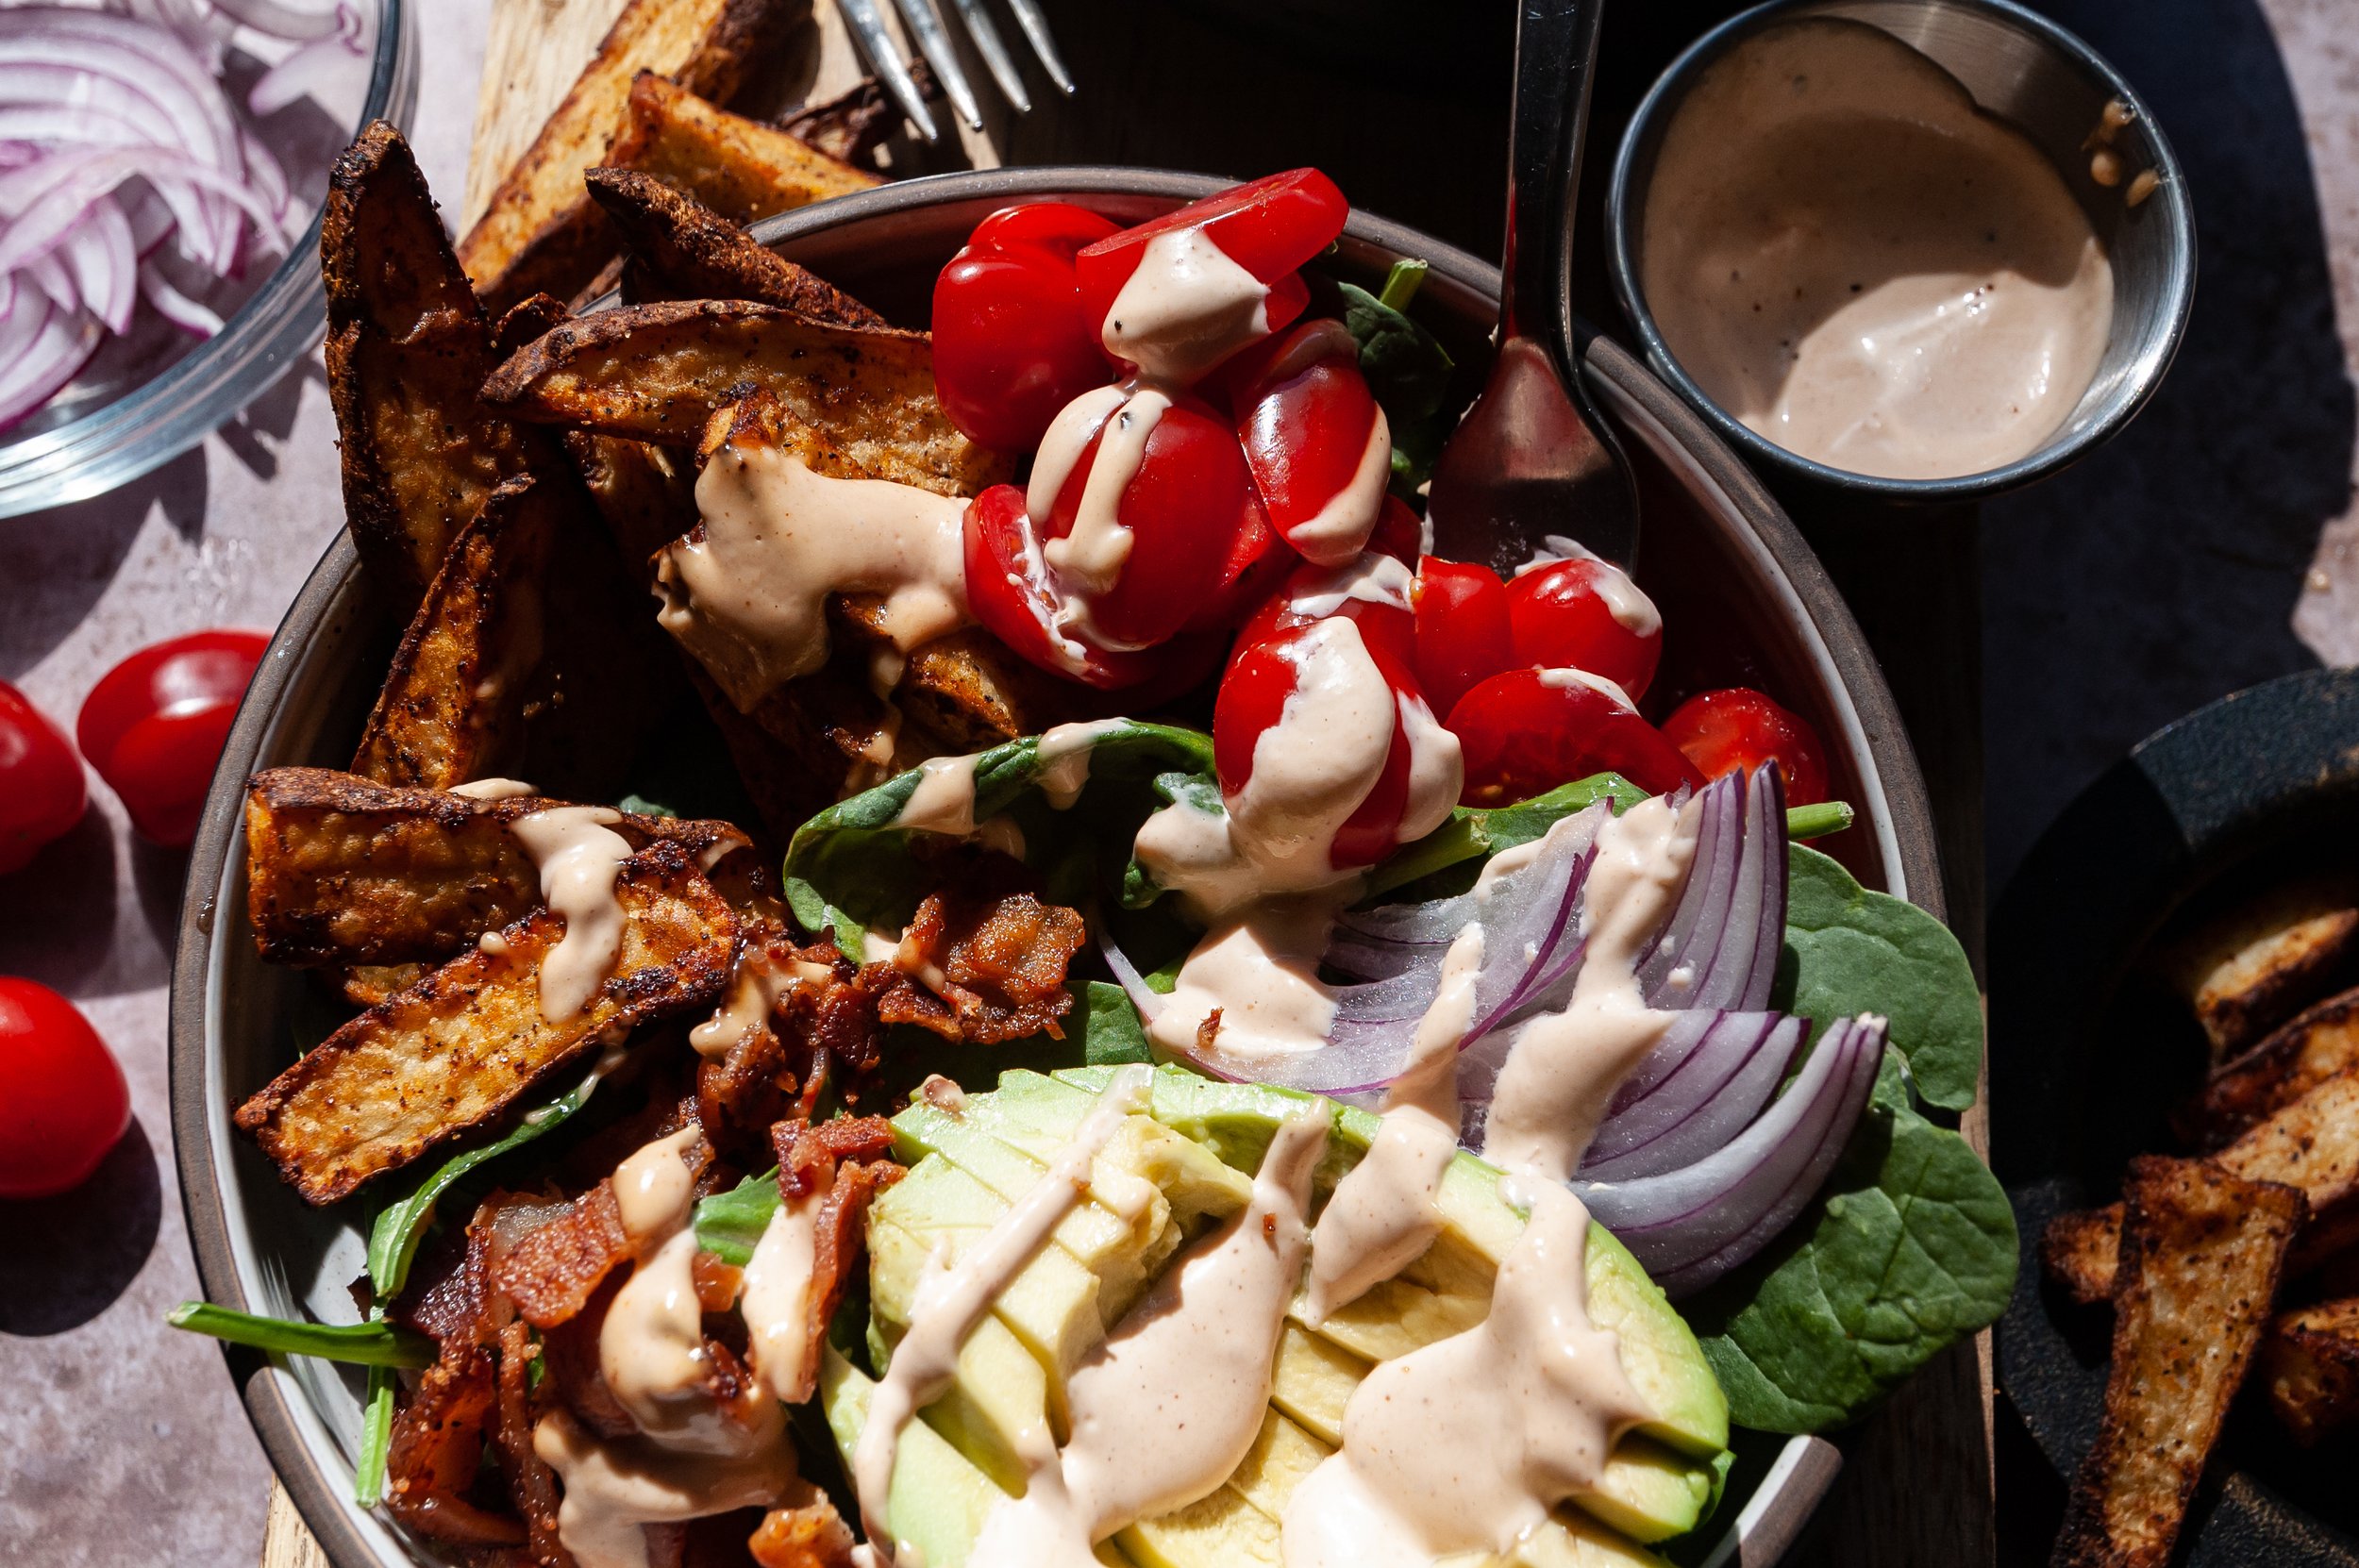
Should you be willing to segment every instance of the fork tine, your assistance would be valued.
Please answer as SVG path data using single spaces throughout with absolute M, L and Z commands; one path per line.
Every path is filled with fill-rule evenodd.
M 1059 55 L 1046 18 L 1035 0 L 1009 0 L 1010 8 L 1048 74 L 1060 90 L 1069 97 L 1077 92 L 1076 83 Z
M 1019 113 L 1029 113 L 1030 103 L 1018 69 L 1010 55 L 994 21 L 980 0 L 952 0 L 1000 91 Z
M 906 116 L 929 143 L 940 142 L 940 131 L 913 80 L 898 54 L 873 0 L 837 0 L 839 9 L 862 54 Z
M 957 110 L 972 129 L 980 130 L 984 123 L 971 86 L 958 61 L 951 42 L 929 0 L 895 0 L 896 8 L 918 46 Z

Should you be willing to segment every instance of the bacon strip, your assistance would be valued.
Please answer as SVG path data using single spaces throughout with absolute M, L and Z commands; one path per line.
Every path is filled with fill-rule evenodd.
M 841 1117 L 814 1124 L 799 1120 L 779 1122 L 772 1129 L 782 1198 L 792 1203 L 816 1193 L 825 1193 L 814 1220 L 813 1259 L 800 1365 L 793 1386 L 805 1389 L 815 1386 L 821 1350 L 846 1284 L 860 1268 L 864 1243 L 866 1212 L 873 1198 L 905 1175 L 902 1167 L 890 1161 L 893 1135 L 890 1124 L 878 1117 Z
M 499 1342 L 497 1444 L 514 1502 L 525 1522 L 529 1559 L 541 1568 L 574 1568 L 574 1559 L 560 1540 L 558 1524 L 559 1493 L 553 1471 L 534 1451 L 532 1440 L 534 1422 L 528 1366 L 535 1354 L 526 1323 L 512 1317 L 502 1328 Z
M 894 963 L 902 976 L 878 1009 L 884 1021 L 912 1023 L 951 1039 L 987 1045 L 1046 1033 L 1062 1039 L 1059 1024 L 1073 1005 L 1064 983 L 1070 961 L 1087 942 L 1085 922 L 1076 909 L 1043 903 L 1029 891 L 988 895 L 962 890 L 931 894 L 919 907 Z M 910 983 L 911 976 L 923 977 L 924 991 Z
M 851 1532 L 831 1503 L 806 1481 L 796 1491 L 810 1494 L 805 1502 L 770 1510 L 746 1544 L 760 1568 L 850 1568 L 854 1543 Z

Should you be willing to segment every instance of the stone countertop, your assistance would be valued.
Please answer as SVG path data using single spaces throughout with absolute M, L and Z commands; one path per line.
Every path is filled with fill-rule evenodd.
M 2359 650 L 2332 567 L 2359 542 L 2351 511 L 2359 334 L 2359 50 L 2339 0 L 2177 0 L 2133 8 L 2099 0 L 2042 4 L 2139 82 L 2189 169 L 2204 252 L 2195 323 L 2172 380 L 2131 432 L 2072 474 L 1985 509 L 1981 590 L 1989 868 L 1997 887 L 2041 828 L 2087 779 L 2145 732 L 2215 695 L 2313 661 L 2312 645 L 2347 659 Z M 196 1290 L 174 1183 L 165 1083 L 165 993 L 183 861 L 136 842 L 110 793 L 92 779 L 92 811 L 74 834 L 0 887 L 0 973 L 29 975 L 73 996 L 114 1046 L 130 1080 L 137 1125 L 89 1189 L 52 1202 L 0 1208 L 0 1555 L 40 1568 L 160 1562 L 248 1565 L 260 1544 L 268 1471 L 212 1346 L 161 1327 L 161 1313 Z M 125 654 L 157 639 L 207 625 L 274 626 L 341 520 L 331 422 L 316 356 L 202 446 L 113 496 L 0 524 L 0 673 L 67 725 L 93 679 Z M 489 0 L 420 0 L 425 64 L 413 142 L 432 185 L 453 208 L 463 184 Z M 1405 192 L 1396 165 L 1389 211 L 1478 248 L 1491 239 L 1490 197 L 1437 179 Z M 1310 149 L 1360 190 L 1408 134 L 1373 123 L 1349 145 L 1330 133 Z M 1067 115 L 1104 129 L 1097 156 L 1160 161 L 1113 92 L 1094 99 L 1088 85 Z M 1222 116 L 1198 163 L 1254 173 L 1260 145 Z M 1730 6 L 1665 0 L 1649 20 L 1691 35 Z M 1079 4 L 1050 3 L 1067 42 L 1108 25 Z M 1139 15 L 1140 69 L 1153 75 L 1152 36 L 1180 0 Z

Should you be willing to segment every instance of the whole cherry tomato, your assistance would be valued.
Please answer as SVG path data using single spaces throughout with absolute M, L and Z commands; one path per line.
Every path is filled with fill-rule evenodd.
M 1470 690 L 1451 709 L 1446 725 L 1461 739 L 1465 767 L 1464 804 L 1492 808 L 1528 799 L 1559 785 L 1604 772 L 1617 772 L 1652 793 L 1702 785 L 1704 777 L 1683 755 L 1631 709 L 1567 670 L 1520 669 L 1492 676 Z
M 82 753 L 123 801 L 138 831 L 159 844 L 177 848 L 191 842 L 217 763 L 244 692 L 269 642 L 266 634 L 238 630 L 205 630 L 158 642 L 132 655 L 105 675 L 86 698 L 77 719 L 76 735 Z
M 1360 370 L 1357 343 L 1343 323 L 1326 318 L 1301 324 L 1276 342 L 1270 354 L 1255 354 L 1256 368 L 1230 392 L 1246 463 L 1277 530 L 1305 559 L 1326 566 L 1348 561 L 1365 547 L 1389 492 L 1391 444 L 1384 418 Z
M 1509 623 L 1517 662 L 1547 668 L 1575 668 L 1615 682 L 1635 701 L 1643 697 L 1661 656 L 1662 622 L 1652 603 L 1618 567 L 1593 556 L 1581 555 L 1521 571 L 1509 586 Z
M 1663 735 L 1710 778 L 1741 769 L 1748 772 L 1772 759 L 1781 764 L 1790 806 L 1819 804 L 1830 798 L 1824 744 L 1811 724 L 1757 690 L 1731 687 L 1697 693 L 1676 709 L 1663 726 Z
M 1476 684 L 1518 663 L 1509 631 L 1509 588 L 1490 567 L 1478 563 L 1463 563 L 1427 555 L 1418 563 L 1414 603 L 1415 621 L 1414 667 L 1430 701 L 1446 713 Z
M 75 827 L 87 807 L 87 788 L 80 759 L 63 734 L 13 686 L 0 681 L 0 876 L 23 868 L 44 845 Z
M 1367 546 L 1369 550 L 1393 557 L 1414 571 L 1424 549 L 1423 523 L 1416 513 L 1397 495 L 1388 494 Z
M 1380 774 L 1334 836 L 1329 848 L 1329 862 L 1339 869 L 1375 864 L 1400 843 L 1431 829 L 1437 822 L 1406 820 L 1417 807 L 1412 796 L 1419 745 L 1447 747 L 1453 755 L 1426 757 L 1426 765 L 1454 775 L 1458 759 L 1446 732 L 1436 727 L 1409 671 L 1382 644 L 1361 636 L 1356 657 L 1366 659 L 1394 697 L 1392 732 Z M 1223 677 L 1215 704 L 1213 728 L 1215 763 L 1224 797 L 1233 803 L 1247 789 L 1262 734 L 1278 725 L 1300 682 L 1304 662 L 1322 640 L 1332 645 L 1333 634 L 1325 630 L 1338 616 L 1287 625 L 1256 641 L 1241 641 Z
M 1364 642 L 1382 651 L 1414 683 L 1414 629 L 1411 600 L 1414 578 L 1396 558 L 1370 552 L 1340 568 L 1299 563 L 1238 634 L 1241 647 L 1338 614 L 1356 621 Z
M 1008 208 L 985 219 L 938 277 L 932 300 L 932 349 L 938 396 L 950 420 L 968 437 L 987 447 L 1012 452 L 1033 448 L 1063 405 L 1110 378 L 1098 342 L 1098 319 L 1086 312 L 1076 278 L 1073 259 L 1082 246 L 1118 232 L 1114 223 L 1069 204 L 1046 202 Z
M 1300 560 L 1272 527 L 1260 498 L 1248 486 L 1245 512 L 1234 536 L 1216 588 L 1201 609 L 1185 623 L 1189 630 L 1223 630 L 1239 625 L 1273 593 Z
M 128 1127 L 130 1109 L 125 1077 L 115 1058 L 78 1009 L 51 989 L 26 978 L 0 976 L 0 1199 L 44 1197 L 69 1191 L 88 1179 Z

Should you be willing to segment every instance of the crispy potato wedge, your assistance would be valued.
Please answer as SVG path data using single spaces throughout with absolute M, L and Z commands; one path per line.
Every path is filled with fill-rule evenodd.
M 741 225 L 881 184 L 881 178 L 815 148 L 787 131 L 731 113 L 652 72 L 642 71 L 629 88 L 629 126 L 611 147 L 606 163 L 668 180 L 728 221 Z
M 2227 1141 L 2344 1068 L 2359 1063 L 2359 988 L 2313 1006 L 2273 1032 L 2258 1045 L 2217 1070 L 2179 1119 L 2180 1129 L 2191 1143 L 2209 1147 Z
M 354 1006 L 365 1009 L 378 1005 L 423 980 L 436 967 L 431 962 L 416 961 L 394 964 L 357 964 L 340 969 L 333 976 L 334 986 Z
M 529 913 L 543 903 L 538 868 L 510 829 L 516 819 L 561 803 L 537 796 L 485 800 L 430 790 L 388 787 L 353 775 L 310 768 L 280 768 L 249 779 L 246 809 L 249 918 L 262 958 L 293 965 L 351 962 L 380 965 L 445 958 Z M 701 866 L 750 842 L 728 823 L 617 813 L 612 827 L 637 849 L 663 839 L 679 842 Z
M 490 326 L 452 252 L 423 178 L 397 130 L 381 121 L 367 127 L 334 164 L 322 218 L 321 257 L 328 301 L 326 360 L 330 399 L 338 425 L 347 525 L 373 575 L 405 617 L 421 602 L 451 544 L 494 488 L 547 449 L 545 435 L 487 412 L 478 399 L 482 380 L 497 363 Z
M 391 785 L 441 790 L 492 773 L 491 760 L 516 742 L 528 681 L 541 659 L 544 615 L 544 588 L 564 501 L 555 486 L 525 475 L 501 482 L 460 533 L 404 635 L 356 753 L 351 772 Z
M 884 319 L 851 296 L 753 240 L 739 225 L 655 175 L 623 169 L 594 169 L 585 177 L 591 194 L 608 213 L 644 269 L 645 282 L 634 285 L 633 293 L 644 299 L 704 298 L 747 300 L 776 306 L 819 321 L 852 326 L 884 326 Z
M 617 967 L 594 998 L 576 1015 L 553 1022 L 542 1017 L 539 966 L 563 934 L 564 917 L 544 909 L 503 929 L 499 953 L 472 948 L 415 986 L 352 1020 L 238 1109 L 234 1123 L 254 1136 L 288 1182 L 314 1206 L 336 1201 L 379 1174 L 401 1167 L 436 1143 L 494 1118 L 549 1073 L 642 1022 L 712 1003 L 725 986 L 735 943 L 733 918 L 681 844 L 662 840 L 626 861 L 615 888 L 626 920 Z
M 668 449 L 624 438 L 571 430 L 564 434 L 564 444 L 624 559 L 640 587 L 651 592 L 655 581 L 654 557 L 667 544 L 697 525 L 694 472 L 684 463 L 676 466 Z
M 2255 1375 L 2279 1420 L 2298 1441 L 2308 1446 L 2359 1420 L 2359 1298 L 2326 1301 L 2282 1314 L 2270 1322 L 2258 1350 Z
M 2349 888 L 2296 888 L 2247 911 L 2188 949 L 2179 964 L 2180 983 L 2211 1043 L 2215 1063 L 2233 1058 L 2321 996 L 2359 976 L 2359 908 L 2350 907 Z
M 2041 1257 L 2046 1271 L 2076 1300 L 2085 1306 L 2111 1299 L 2117 1272 L 2121 1217 L 2118 1204 L 2099 1209 L 2066 1212 L 2052 1219 L 2042 1237 Z
M 890 137 L 902 121 L 900 111 L 877 77 L 868 76 L 835 97 L 793 112 L 780 123 L 782 129 L 829 156 L 858 165 L 867 160 L 878 146 Z M 912 62 L 912 76 L 928 98 L 939 97 L 939 92 L 922 59 Z
M 2308 1211 L 2300 1191 L 2282 1184 L 2240 1179 L 2207 1162 L 2141 1156 L 2126 1182 L 2121 1276 L 2103 1420 L 2097 1442 L 2082 1466 L 2051 1562 L 2063 1568 L 2160 1568 L 2167 1561 L 2196 1485 L 2257 1344 L 2294 1236 Z
M 512 357 L 483 386 L 486 400 L 515 418 L 679 446 L 698 441 L 714 413 L 757 389 L 770 391 L 786 409 L 822 433 L 865 473 L 949 495 L 971 495 L 1012 474 L 1009 460 L 972 443 L 952 425 L 935 397 L 929 342 L 924 334 L 828 325 L 754 302 L 704 300 L 664 302 L 603 311 L 557 329 Z
M 642 70 L 667 75 L 690 92 L 721 103 L 729 100 L 750 75 L 776 57 L 789 34 L 810 15 L 810 0 L 630 0 L 541 133 L 494 191 L 486 210 L 458 246 L 459 260 L 494 315 L 535 292 L 569 298 L 594 275 L 614 248 L 613 234 L 581 185 L 582 171 L 608 160 L 608 149 L 627 125 L 630 87 Z

